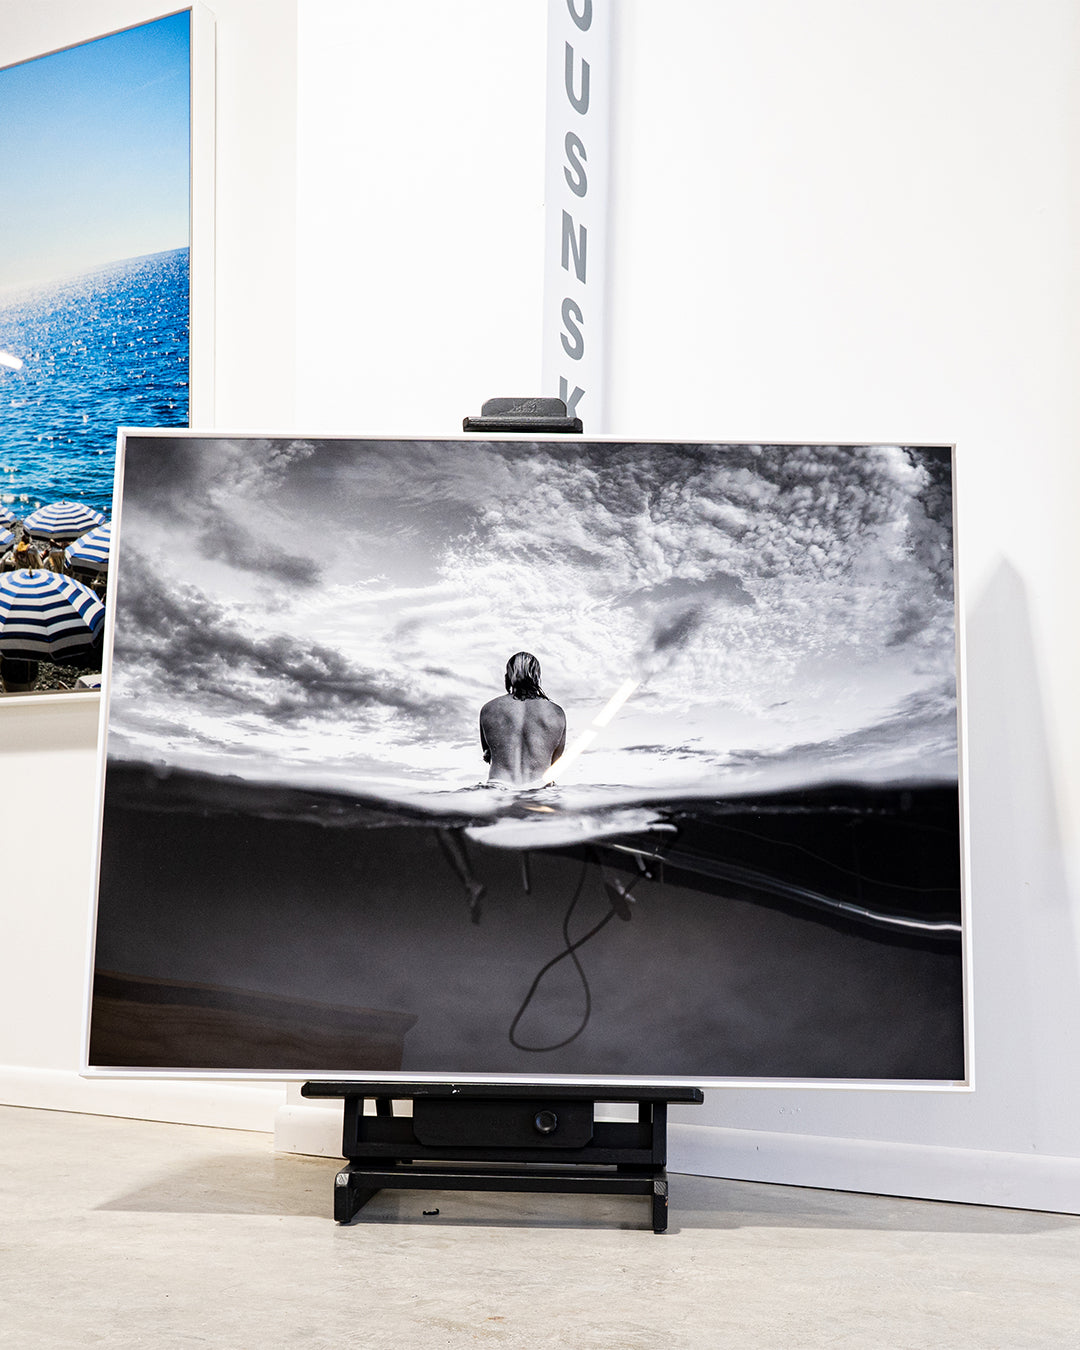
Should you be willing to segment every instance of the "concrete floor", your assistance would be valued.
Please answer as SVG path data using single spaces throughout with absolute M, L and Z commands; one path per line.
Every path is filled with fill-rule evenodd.
M 639 1347 L 834 1348 L 993 1350 L 1080 1345 L 1080 1218 L 892 1199 L 679 1176 L 671 1178 L 671 1229 L 654 1237 L 644 1199 L 383 1192 L 346 1228 L 331 1221 L 334 1160 L 274 1154 L 267 1135 L 0 1107 L 0 1347 L 47 1347 L 225 1347 L 229 1350 L 342 1347 L 509 1347 L 635 1350 Z

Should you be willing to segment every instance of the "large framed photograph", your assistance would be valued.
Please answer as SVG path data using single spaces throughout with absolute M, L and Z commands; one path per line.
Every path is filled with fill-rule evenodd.
M 186 427 L 192 414 L 192 369 L 207 367 L 213 280 L 206 221 L 193 239 L 194 206 L 205 217 L 212 163 L 193 169 L 192 142 L 212 135 L 212 27 L 207 12 L 196 6 L 0 69 L 0 174 L 4 183 L 4 243 L 0 265 L 0 698 L 93 689 L 100 684 L 103 620 L 109 587 L 112 499 L 117 428 L 122 424 Z
M 260 1074 L 269 1077 L 705 1083 L 761 1080 L 957 1085 L 965 1082 L 964 922 L 951 448 L 930 446 L 632 442 L 574 437 L 428 440 L 174 433 L 123 432 L 118 480 L 120 548 L 113 588 L 95 951 L 89 1000 L 87 1066 L 92 1072 Z

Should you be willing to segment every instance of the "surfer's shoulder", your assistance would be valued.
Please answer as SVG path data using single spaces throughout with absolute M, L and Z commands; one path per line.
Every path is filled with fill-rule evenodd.
M 508 695 L 498 696 L 486 702 L 482 707 L 480 711 L 481 719 L 487 714 L 498 710 L 513 702 L 512 696 Z

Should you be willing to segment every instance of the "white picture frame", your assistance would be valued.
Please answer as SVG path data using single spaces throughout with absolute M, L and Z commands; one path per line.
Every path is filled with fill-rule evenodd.
M 103 702 L 103 728 L 108 728 L 111 748 L 102 734 L 101 805 L 104 822 L 98 871 L 104 890 L 98 889 L 95 932 L 97 934 L 92 968 L 88 975 L 85 1072 L 105 1075 L 193 1076 L 255 1077 L 272 1079 L 344 1078 L 362 1080 L 520 1082 L 526 1076 L 529 1081 L 666 1084 L 666 1085 L 769 1085 L 769 1084 L 829 1086 L 831 1087 L 901 1087 L 907 1090 L 968 1090 L 970 1058 L 968 995 L 970 986 L 968 952 L 971 945 L 965 897 L 967 893 L 967 850 L 966 850 L 966 825 L 962 803 L 964 776 L 962 665 L 957 613 L 956 571 L 951 543 L 953 535 L 951 489 L 955 477 L 951 447 L 823 446 L 751 446 L 744 443 L 715 443 L 710 445 L 650 441 L 646 444 L 599 438 L 576 437 L 540 439 L 500 435 L 498 438 L 464 436 L 428 442 L 416 438 L 304 437 L 289 435 L 128 429 L 120 437 L 125 447 L 118 459 L 118 502 L 122 512 L 131 512 L 121 551 L 121 586 L 126 564 L 123 550 L 130 549 L 131 603 L 126 605 L 122 589 L 119 604 L 109 614 L 109 646 L 115 648 L 117 624 L 119 623 L 122 649 L 115 650 L 110 680 L 122 682 L 111 689 L 112 709 Z M 860 1073 L 852 1076 L 821 1072 L 715 1072 L 716 1059 L 689 1067 L 681 1067 L 666 1072 L 662 1066 L 650 1067 L 645 1072 L 620 1072 L 616 1056 L 597 1054 L 595 1061 L 557 1061 L 546 1064 L 530 1058 L 528 1071 L 519 1057 L 510 1069 L 504 1054 L 503 1067 L 492 1067 L 492 1060 L 471 1067 L 467 1053 L 438 1063 L 425 1062 L 422 1055 L 408 1063 L 365 1065 L 313 1061 L 302 1065 L 267 1062 L 256 1067 L 235 1063 L 199 1066 L 198 1064 L 154 1063 L 141 1065 L 112 1062 L 115 1058 L 91 1053 L 91 1004 L 94 972 L 111 980 L 117 972 L 117 934 L 123 933 L 123 942 L 134 941 L 142 944 L 142 951 L 156 945 L 157 957 L 144 969 L 119 972 L 142 984 L 142 996 L 161 1004 L 178 979 L 188 986 L 180 1001 L 194 1008 L 224 968 L 220 954 L 231 942 L 234 953 L 253 951 L 262 941 L 252 942 L 251 933 L 258 927 L 256 916 L 262 912 L 262 903 L 246 898 L 249 908 L 243 932 L 248 935 L 237 949 L 237 929 L 225 941 L 212 943 L 215 955 L 209 960 L 205 949 L 182 970 L 170 966 L 185 940 L 170 927 L 171 918 L 151 936 L 159 916 L 172 916 L 191 904 L 201 942 L 242 883 L 230 873 L 231 884 L 223 884 L 212 896 L 208 892 L 205 874 L 201 882 L 194 877 L 203 846 L 198 843 L 198 827 L 181 849 L 174 838 L 163 844 L 164 836 L 154 842 L 153 809 L 149 800 L 160 791 L 164 796 L 174 792 L 165 815 L 173 823 L 186 812 L 192 819 L 224 813 L 238 819 L 245 809 L 241 801 L 261 801 L 263 805 L 253 808 L 252 818 L 268 812 L 276 820 L 285 820 L 289 812 L 300 812 L 297 820 L 308 810 L 335 812 L 339 807 L 342 792 L 369 822 L 360 828 L 376 829 L 371 823 L 373 810 L 383 812 L 378 828 L 387 827 L 386 811 L 399 811 L 411 819 L 428 809 L 412 789 L 386 788 L 386 763 L 376 772 L 373 753 L 365 761 L 362 729 L 349 743 L 350 751 L 331 766 L 333 755 L 325 751 L 337 735 L 336 729 L 329 741 L 319 741 L 313 758 L 303 746 L 277 735 L 274 718 L 265 711 L 265 687 L 250 684 L 270 652 L 277 652 L 285 669 L 290 661 L 303 661 L 304 647 L 275 629 L 276 619 L 263 616 L 283 613 L 290 605 L 288 577 L 299 576 L 291 555 L 275 559 L 268 554 L 260 565 L 252 553 L 262 531 L 267 531 L 269 511 L 302 526 L 304 513 L 311 510 L 312 490 L 326 507 L 330 539 L 338 526 L 343 532 L 354 531 L 354 542 L 361 537 L 364 524 L 371 531 L 402 542 L 404 562 L 394 562 L 394 547 L 386 548 L 380 556 L 391 580 L 401 565 L 407 573 L 416 563 L 412 551 L 431 552 L 441 539 L 440 512 L 448 512 L 446 519 L 458 520 L 454 512 L 472 500 L 477 505 L 477 520 L 487 519 L 485 503 L 504 472 L 522 464 L 540 465 L 529 481 L 539 483 L 548 505 L 537 508 L 552 538 L 562 531 L 562 551 L 589 537 L 570 509 L 570 518 L 566 516 L 566 503 L 557 498 L 560 491 L 568 491 L 567 483 L 598 480 L 599 486 L 595 488 L 599 500 L 617 503 L 618 492 L 603 483 L 607 463 L 616 463 L 620 454 L 640 451 L 638 458 L 647 465 L 651 454 L 671 472 L 674 490 L 686 489 L 685 497 L 698 503 L 696 508 L 713 512 L 714 522 L 723 518 L 715 513 L 726 503 L 730 506 L 738 494 L 734 490 L 745 491 L 747 502 L 753 502 L 762 484 L 755 485 L 754 461 L 765 455 L 775 479 L 775 466 L 800 457 L 804 481 L 796 474 L 791 502 L 802 502 L 803 525 L 813 527 L 816 520 L 822 525 L 821 541 L 831 529 L 848 567 L 847 581 L 815 590 L 813 581 L 798 603 L 813 632 L 802 638 L 790 624 L 784 641 L 801 661 L 806 656 L 814 667 L 823 644 L 829 641 L 828 629 L 814 619 L 814 606 L 851 602 L 862 617 L 852 621 L 871 648 L 869 666 L 858 664 L 849 684 L 837 664 L 835 651 L 828 657 L 828 679 L 825 678 L 825 658 L 820 663 L 822 681 L 837 680 L 848 689 L 852 706 L 863 710 L 853 712 L 850 727 L 844 720 L 848 709 L 833 707 L 818 694 L 793 712 L 779 717 L 789 728 L 784 734 L 791 741 L 791 725 L 807 732 L 805 743 L 791 744 L 768 764 L 762 777 L 746 767 L 755 757 L 749 751 L 742 757 L 732 756 L 728 743 L 710 720 L 707 699 L 696 712 L 702 737 L 714 736 L 703 749 L 724 767 L 721 795 L 729 800 L 748 792 L 757 805 L 752 808 L 762 819 L 787 813 L 790 818 L 815 808 L 805 793 L 825 793 L 827 809 L 817 818 L 824 831 L 830 816 L 835 817 L 837 812 L 850 811 L 853 820 L 913 811 L 911 800 L 930 801 L 917 797 L 925 789 L 943 789 L 951 771 L 953 786 L 944 808 L 952 823 L 945 850 L 953 850 L 954 890 L 945 940 L 954 943 L 947 982 L 951 993 L 948 1013 L 950 1050 L 945 1058 L 932 1059 L 928 1054 L 924 1063 L 951 1066 L 951 1073 Z M 665 863 L 664 831 L 674 819 L 682 835 L 691 835 L 702 822 L 697 808 L 673 816 L 673 803 L 692 798 L 700 804 L 714 789 L 687 791 L 681 787 L 677 760 L 687 758 L 686 749 L 673 741 L 670 725 L 659 743 L 675 777 L 658 787 L 656 783 L 646 791 L 623 791 L 601 804 L 600 813 L 609 813 L 598 829 L 597 811 L 577 798 L 573 802 L 532 797 L 520 811 L 521 796 L 516 790 L 490 810 L 489 803 L 460 809 L 477 816 L 470 826 L 459 813 L 447 818 L 451 831 L 463 830 L 464 853 L 445 847 L 446 841 L 427 847 L 425 876 L 443 868 L 439 893 L 445 901 L 447 887 L 456 888 L 461 900 L 458 918 L 467 926 L 470 906 L 468 904 L 470 884 L 478 881 L 485 897 L 492 891 L 491 881 L 474 869 L 469 854 L 497 847 L 491 827 L 502 830 L 502 854 L 493 874 L 506 878 L 506 852 L 563 859 L 565 854 L 575 857 L 578 845 L 594 845 L 599 850 L 615 848 L 620 857 L 609 863 L 607 876 L 599 863 L 594 870 L 601 878 L 597 894 L 627 891 L 622 909 L 637 903 L 630 893 L 639 882 L 630 877 L 633 886 L 620 879 L 623 865 L 648 869 L 650 857 L 683 877 L 683 884 L 695 866 L 685 849 L 677 856 L 669 851 Z M 211 608 L 210 636 L 199 639 L 199 649 L 208 661 L 217 661 L 219 656 L 224 656 L 226 647 L 214 648 L 215 641 L 238 641 L 237 690 L 251 689 L 250 702 L 230 696 L 230 716 L 222 720 L 220 708 L 215 711 L 210 706 L 223 690 L 207 693 L 213 682 L 201 683 L 196 673 L 185 672 L 184 653 L 190 653 L 182 622 L 172 612 L 168 626 L 162 626 L 155 641 L 168 643 L 169 656 L 151 652 L 145 628 L 147 605 L 155 603 L 153 586 L 146 584 L 145 558 L 135 561 L 150 539 L 169 547 L 170 566 L 183 578 L 184 593 L 193 604 L 198 596 Z M 725 851 L 691 881 L 689 889 L 710 887 L 719 879 L 728 889 L 724 896 L 724 904 L 773 907 L 774 911 L 786 913 L 788 921 L 792 919 L 792 905 L 802 905 L 795 923 L 825 924 L 833 932 L 847 932 L 854 924 L 878 923 L 873 939 L 861 951 L 873 953 L 874 943 L 881 945 L 882 924 L 854 912 L 871 910 L 860 890 L 861 901 L 857 905 L 851 895 L 829 914 L 822 913 L 822 890 L 815 888 L 804 873 L 795 880 L 773 877 L 778 884 L 763 889 L 759 870 L 757 878 L 750 876 L 759 863 L 745 858 L 732 864 L 730 853 L 736 847 L 739 828 L 726 836 Z M 681 651 L 679 644 L 696 643 L 697 624 L 715 624 L 717 615 L 721 610 L 735 612 L 745 601 L 738 599 L 731 575 L 719 569 L 703 590 L 680 583 L 677 575 L 669 577 L 668 582 L 657 582 L 651 594 L 642 599 L 640 589 L 618 590 L 617 586 L 605 602 L 609 608 L 629 604 L 639 633 L 649 630 L 657 652 L 674 647 Z M 281 973 L 280 961 L 283 957 L 283 947 L 289 947 L 289 960 L 308 964 L 306 998 L 310 999 L 313 988 L 328 992 L 334 987 L 334 980 L 315 975 L 310 968 L 321 951 L 332 968 L 335 935 L 329 928 L 314 938 L 309 930 L 314 921 L 301 905 L 295 903 L 291 915 L 276 914 L 277 942 L 263 943 L 259 959 L 264 962 L 261 975 L 244 966 L 246 957 L 234 968 L 234 978 L 216 979 L 226 1003 L 240 989 L 263 1001 L 263 1012 L 270 1006 L 266 1000 L 280 999 L 276 1012 L 265 1013 L 277 1017 L 289 1001 L 302 996 L 289 982 L 276 984 L 268 971 Z M 883 1028 L 892 1014 L 888 1011 L 888 997 L 896 998 L 912 1022 L 909 1044 L 917 1047 L 933 1038 L 934 994 L 924 984 L 921 993 L 916 991 L 917 980 L 904 990 L 894 982 L 888 995 L 880 969 L 862 971 L 867 981 L 858 1016 L 873 1019 L 877 1005 Z M 564 655 L 558 683 L 572 690 L 567 710 L 574 708 L 571 729 L 578 737 L 592 727 L 608 727 L 618 711 L 610 711 L 612 700 L 598 700 L 589 693 L 588 682 L 575 684 L 566 672 L 573 666 L 572 648 L 592 645 L 597 660 L 595 640 L 583 638 L 561 643 Z M 408 935 L 425 932 L 426 924 L 407 927 L 397 934 L 394 952 L 382 955 L 382 966 L 395 973 L 390 978 L 390 985 L 420 956 L 423 972 L 419 988 L 450 976 L 428 949 Z M 448 671 L 437 677 L 440 706 L 464 697 L 459 677 L 452 672 L 468 664 L 472 632 L 447 640 L 439 648 L 439 661 L 448 663 Z M 878 866 L 861 872 L 858 886 L 895 887 L 894 895 L 913 888 L 897 878 L 903 876 L 907 862 L 895 841 L 877 855 Z M 757 545 L 766 550 L 782 543 L 790 560 L 800 556 L 800 550 L 822 546 L 803 538 L 774 503 Z M 215 514 L 211 521 L 201 521 L 193 532 L 184 529 L 185 518 L 190 526 L 196 519 L 189 511 L 169 514 L 176 501 L 170 460 L 182 463 L 187 485 L 198 484 L 193 500 L 212 503 Z M 872 502 L 868 515 L 842 519 L 831 513 L 842 508 L 819 504 L 812 485 L 821 478 L 821 501 L 827 503 L 836 485 L 853 484 L 853 501 L 863 483 Z M 752 584 L 754 604 L 766 615 L 761 635 L 794 593 L 779 573 L 763 587 L 760 578 Z M 722 474 L 712 499 L 687 477 L 693 456 L 727 457 L 725 471 L 728 472 L 731 491 L 724 487 Z M 665 961 L 663 978 L 668 988 L 688 994 L 700 978 L 688 956 L 694 943 L 687 944 L 683 933 L 684 961 Z M 400 777 L 421 780 L 440 766 L 439 773 L 446 769 L 446 761 L 424 758 L 417 749 L 420 742 L 406 740 L 405 758 L 397 765 Z M 295 497 L 281 483 L 288 483 L 293 459 L 318 461 L 322 487 L 307 487 Z M 927 701 L 914 695 L 930 688 L 923 679 L 928 669 L 951 671 L 952 701 L 946 691 L 944 702 Z M 877 695 L 867 696 L 863 678 L 871 668 L 889 685 L 896 716 L 879 716 Z M 831 791 L 889 792 L 892 804 L 886 811 L 828 797 Z M 632 980 L 638 980 L 644 990 L 647 955 L 631 960 L 605 988 L 610 997 Z M 797 834 L 781 839 L 778 835 L 766 848 L 800 860 L 809 850 L 807 838 Z M 609 759 L 603 772 L 594 758 L 592 776 L 610 784 L 613 764 L 627 767 L 641 736 L 632 734 L 625 754 Z M 555 835 L 545 838 L 542 829 L 519 838 L 522 818 L 532 830 L 533 820 L 522 812 L 538 808 L 537 817 L 557 816 Z M 365 455 L 378 454 L 380 488 L 369 501 L 365 499 Z M 845 987 L 836 973 L 815 978 L 822 1008 Z M 429 482 L 439 455 L 455 456 L 465 465 L 458 473 Z M 362 645 L 367 652 L 373 650 L 394 625 L 386 616 L 365 633 Z M 924 923 L 922 932 L 892 933 L 902 948 L 937 941 Z M 434 748 L 441 756 L 449 745 L 455 756 L 469 754 L 468 737 L 461 739 L 460 717 L 450 740 Z M 113 906 L 116 878 L 122 873 L 131 895 L 137 897 L 134 909 Z M 341 479 L 341 492 L 332 489 L 341 455 L 358 457 L 359 478 L 355 472 Z M 632 563 L 644 566 L 647 550 L 644 544 L 627 543 L 629 527 L 623 529 L 618 546 L 632 555 Z M 134 447 L 139 467 L 140 484 L 121 487 L 129 450 Z M 689 545 L 680 565 L 686 573 L 685 583 L 699 563 L 694 561 L 694 548 L 703 549 L 701 559 L 709 555 L 709 546 Z M 568 589 L 560 602 L 569 606 L 568 612 L 586 613 L 574 599 L 572 573 L 560 573 Z M 545 555 L 543 566 L 535 573 L 539 593 L 550 592 L 551 558 Z M 219 739 L 209 752 L 196 746 L 188 732 L 197 726 L 199 735 Z M 765 747 L 773 734 L 765 725 L 770 720 L 767 712 L 761 712 L 758 729 Z M 348 685 L 348 679 L 359 678 L 345 673 L 340 674 L 354 697 L 367 697 L 362 679 L 360 684 Z M 654 812 L 648 820 L 638 816 L 612 820 L 613 812 L 643 810 Z M 837 880 L 841 873 L 853 874 L 850 864 L 835 869 L 836 899 L 849 883 Z M 936 888 L 923 880 L 923 903 L 933 908 Z M 663 723 L 663 699 L 654 698 L 650 714 L 654 725 L 658 716 Z M 127 826 L 113 828 L 125 810 L 137 812 L 138 830 L 131 827 L 134 816 L 127 816 Z M 825 949 L 812 943 L 806 947 L 806 960 L 813 964 Z M 254 586 L 260 595 L 257 611 L 251 609 L 249 633 L 246 612 Z M 244 494 L 235 493 L 232 474 L 240 468 L 244 474 Z M 398 511 L 393 496 L 388 494 L 387 483 L 391 481 L 407 505 Z M 417 914 L 428 904 L 441 905 L 425 893 L 409 902 L 418 905 Z M 860 569 L 851 570 L 852 550 L 866 547 Z M 127 996 L 119 986 L 101 997 L 114 1004 Z M 838 719 L 832 733 L 822 736 L 820 717 Z M 801 959 L 798 943 L 788 954 L 791 958 L 790 973 L 797 970 Z M 935 487 L 922 468 L 932 461 L 938 466 Z M 282 492 L 283 496 L 266 495 L 264 480 L 276 474 L 274 492 Z M 469 771 L 481 772 L 480 747 L 476 745 Z M 827 565 L 814 563 L 806 576 L 825 577 Z M 331 649 L 318 644 L 318 659 L 333 664 Z M 574 468 L 570 475 L 543 466 L 541 460 Z M 933 508 L 921 506 L 920 493 L 936 492 Z M 507 496 L 504 487 L 494 493 L 502 503 L 520 500 L 520 494 Z M 791 809 L 785 793 L 804 792 L 804 798 Z M 814 892 L 818 903 L 817 915 L 807 909 L 807 893 Z M 315 605 L 325 621 L 329 601 L 324 595 Z M 305 677 L 298 669 L 286 675 L 298 688 Z M 242 533 L 250 526 L 251 538 L 237 545 L 233 530 Z M 733 684 L 712 701 L 733 701 Z M 645 683 L 664 674 L 658 664 L 646 674 Z M 326 895 L 326 877 L 312 886 L 316 895 Z M 510 982 L 517 982 L 524 990 L 529 981 L 517 970 Z M 379 668 L 385 673 L 400 665 L 396 660 L 386 660 Z M 423 829 L 435 830 L 439 827 L 432 823 L 436 818 L 430 814 L 424 818 Z M 852 751 L 848 758 L 838 727 L 848 726 L 846 746 Z M 501 1021 L 510 1024 L 515 1008 L 506 1006 Z M 365 996 L 358 1003 L 368 1010 L 380 1006 Z M 152 895 L 152 879 L 160 876 L 162 891 Z M 286 806 L 281 794 L 286 787 L 296 790 Z M 197 800 L 207 783 L 214 779 L 205 802 Z M 884 567 L 883 560 L 893 558 L 894 568 L 901 569 L 894 574 Z M 913 514 L 905 517 L 905 500 L 917 504 Z M 787 993 L 783 981 L 775 985 L 781 997 L 797 997 Z M 927 604 L 920 619 L 917 595 L 922 594 Z M 782 642 L 772 655 L 782 662 L 785 659 Z M 146 1006 L 137 1007 L 140 1025 L 145 1025 Z M 421 707 L 414 708 L 418 726 L 426 716 Z M 221 615 L 229 614 L 214 638 L 215 625 Z M 865 471 L 856 458 L 863 454 L 871 467 Z M 887 676 L 875 663 L 880 660 L 894 673 Z M 220 778 L 222 767 L 234 776 L 227 783 Z M 499 619 L 486 617 L 477 620 L 498 627 Z M 385 1009 L 409 1017 L 414 1009 Z M 551 643 L 555 644 L 556 627 L 546 627 Z M 759 897 L 747 899 L 747 889 L 759 888 Z M 719 816 L 708 827 L 726 829 Z M 351 754 L 357 762 L 369 765 L 354 772 Z M 773 753 L 767 749 L 758 757 L 763 764 Z M 650 876 L 646 889 L 663 886 Z M 815 1063 L 841 1063 L 835 1055 Z M 150 926 L 140 929 L 141 917 L 150 916 Z M 932 615 L 933 630 L 919 625 Z M 792 690 L 798 693 L 799 683 L 786 676 Z M 581 863 L 582 875 L 593 865 L 587 859 Z M 917 855 L 920 849 L 909 841 L 908 853 Z M 644 1034 L 640 1028 L 630 1034 L 639 1042 Z M 145 687 L 139 674 L 144 668 L 149 674 Z M 273 767 L 266 758 L 267 746 L 273 751 Z M 754 656 L 753 641 L 742 654 Z M 162 595 L 171 591 L 171 583 L 163 582 Z M 837 650 L 848 650 L 839 634 Z M 394 911 L 395 905 L 400 909 L 400 895 L 386 912 Z M 643 839 L 662 842 L 646 848 Z M 338 932 L 337 937 L 348 943 L 348 933 Z M 684 533 L 679 538 L 695 538 L 693 530 Z M 102 914 L 111 932 L 103 933 Z M 177 881 L 177 873 L 184 871 L 183 886 Z M 538 1046 L 520 1046 L 532 1054 Z M 500 603 L 514 607 L 504 594 Z M 610 902 L 619 919 L 626 914 L 617 914 L 619 906 Z M 164 685 L 160 684 L 163 669 L 168 677 Z M 481 896 L 480 905 L 486 907 L 490 900 Z M 511 960 L 526 960 L 518 951 Z M 800 900 L 793 892 L 801 888 L 804 893 Z M 776 942 L 789 943 L 791 933 Z M 705 606 L 704 618 L 694 607 Z M 799 942 L 807 941 L 804 925 Z M 790 586 L 803 586 L 797 576 Z M 508 1027 L 502 1025 L 497 1036 L 503 1036 Z M 507 645 L 501 636 L 494 647 Z M 432 1008 L 426 1008 L 423 1016 L 432 1017 Z M 481 796 L 474 796 L 469 803 L 480 803 Z M 433 491 L 430 503 L 422 494 Z M 305 797 L 306 805 L 298 807 L 296 802 Z M 427 881 L 416 881 L 422 892 Z M 859 964 L 848 968 L 848 979 Z M 946 474 L 949 504 L 945 504 Z M 448 791 L 445 783 L 438 783 L 440 791 Z M 737 669 L 745 671 L 754 668 L 745 664 Z M 783 762 L 779 776 L 772 771 Z M 674 536 L 671 546 L 682 547 Z M 588 574 L 587 559 L 580 566 Z M 425 651 L 434 643 L 420 643 Z M 378 797 L 381 805 L 373 806 L 373 797 Z M 912 487 L 921 472 L 920 486 Z M 769 1063 L 780 1063 L 775 1053 Z M 492 615 L 502 612 L 493 604 Z M 491 523 L 476 528 L 482 533 Z M 816 727 L 816 742 L 809 731 Z M 744 820 L 740 832 L 748 834 Z M 890 1061 L 895 1067 L 904 1057 Z M 460 795 L 456 799 L 455 811 L 461 803 Z M 113 825 L 109 824 L 109 812 L 113 812 Z M 420 614 L 421 629 L 427 620 Z M 918 1017 L 925 1016 L 924 1024 L 918 1024 Z M 334 704 L 335 710 L 340 710 L 345 704 Z M 950 553 L 945 558 L 947 537 Z M 212 997 L 206 1007 L 216 1006 Z M 553 947 L 547 955 L 560 953 Z M 397 520 L 393 529 L 386 522 Z M 623 1034 L 617 1025 L 613 1034 Z M 468 1034 L 461 1044 L 470 1044 Z M 438 909 L 440 925 L 444 914 Z M 313 595 L 319 596 L 319 582 Z M 493 695 L 498 693 L 497 687 L 489 690 Z M 232 717 L 233 731 L 227 730 Z M 849 649 L 856 653 L 859 643 Z M 172 643 L 169 634 L 178 634 Z M 899 683 L 888 684 L 895 676 Z M 340 989 L 341 972 L 336 977 Z M 337 998 L 337 1008 L 345 1005 Z

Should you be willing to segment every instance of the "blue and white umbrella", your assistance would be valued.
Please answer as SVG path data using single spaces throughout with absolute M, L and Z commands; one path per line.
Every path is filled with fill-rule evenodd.
M 15 541 L 15 535 L 4 527 L 0 522 L 0 553 L 6 551 Z
M 65 550 L 65 555 L 69 565 L 84 570 L 100 573 L 108 571 L 111 542 L 111 522 L 106 522 L 85 534 Z
M 7 507 L 0 503 L 0 526 L 6 527 L 14 524 L 17 518 Z
M 104 617 L 104 607 L 89 587 L 72 578 L 43 569 L 22 569 L 0 575 L 0 655 L 19 660 L 57 660 L 73 655 L 88 647 L 94 641 Z
M 23 520 L 24 530 L 36 538 L 63 541 L 75 540 L 95 527 L 104 523 L 104 515 L 80 503 L 62 501 L 40 507 Z

